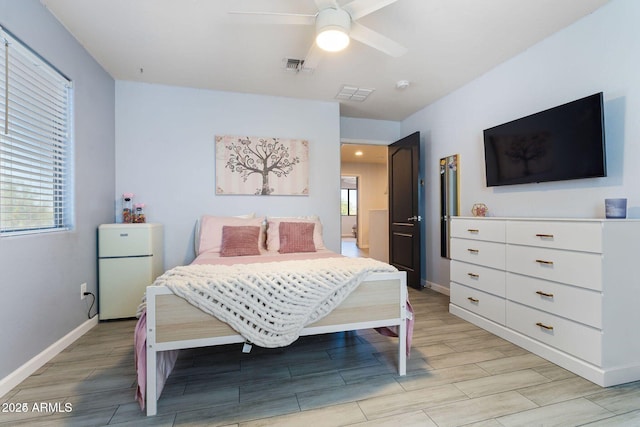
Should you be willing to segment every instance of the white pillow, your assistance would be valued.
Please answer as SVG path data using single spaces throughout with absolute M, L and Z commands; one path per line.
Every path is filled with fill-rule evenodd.
M 323 240 L 323 229 L 319 218 L 316 214 L 309 216 L 285 217 L 267 217 L 266 247 L 269 252 L 277 252 L 280 248 L 279 226 L 281 222 L 310 222 L 315 223 L 313 238 L 316 250 L 326 249 Z
M 211 215 L 204 215 L 196 221 L 194 240 L 194 247 L 196 256 L 200 255 L 200 245 L 201 235 L 202 221 L 205 217 L 209 217 Z M 250 213 L 250 214 L 234 216 L 232 217 L 226 217 L 228 218 L 232 218 L 251 219 L 255 218 L 255 213 Z M 217 217 L 220 218 L 226 218 L 224 217 Z

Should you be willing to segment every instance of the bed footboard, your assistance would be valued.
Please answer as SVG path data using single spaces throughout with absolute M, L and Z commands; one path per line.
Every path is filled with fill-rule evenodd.
M 157 367 L 158 352 L 162 351 L 245 342 L 244 338 L 225 323 L 193 306 L 163 286 L 149 286 L 147 290 L 147 335 L 146 354 L 147 358 L 146 377 L 146 405 L 147 415 L 155 415 L 157 411 Z M 397 327 L 399 340 L 398 345 L 398 375 L 406 375 L 407 341 L 407 293 L 405 272 L 373 273 L 364 281 L 337 307 L 328 315 L 303 329 L 300 336 L 365 329 L 387 327 Z

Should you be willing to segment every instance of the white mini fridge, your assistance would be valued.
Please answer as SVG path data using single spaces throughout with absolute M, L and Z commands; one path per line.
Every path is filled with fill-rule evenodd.
M 134 317 L 147 287 L 160 275 L 164 272 L 163 245 L 163 228 L 161 224 L 151 223 L 139 223 L 135 224 L 103 224 L 98 227 L 98 274 L 99 278 L 98 303 L 99 316 L 100 320 L 127 318 Z

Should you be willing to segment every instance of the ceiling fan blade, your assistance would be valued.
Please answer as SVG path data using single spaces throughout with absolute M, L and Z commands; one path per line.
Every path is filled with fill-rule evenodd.
M 315 25 L 315 19 L 316 15 L 301 14 L 283 13 L 261 12 L 230 11 L 229 14 L 246 22 L 258 24 L 296 25 Z
M 372 30 L 356 22 L 352 22 L 351 30 L 349 34 L 351 38 L 387 54 L 394 57 L 398 57 L 403 55 L 408 52 L 407 48 L 388 38 L 379 33 Z
M 360 18 L 376 11 L 386 6 L 396 2 L 398 0 L 354 0 L 347 4 L 341 8 L 348 12 L 352 19 L 352 20 L 356 20 Z
M 323 50 L 319 48 L 315 42 L 313 42 L 304 60 L 303 66 L 303 70 L 312 71 L 316 69 L 319 63 L 323 56 Z
M 315 0 L 315 3 L 319 11 L 327 8 L 335 8 L 337 9 L 339 7 L 336 0 Z

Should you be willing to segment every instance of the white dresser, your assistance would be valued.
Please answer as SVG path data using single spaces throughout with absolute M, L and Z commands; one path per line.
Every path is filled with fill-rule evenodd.
M 453 217 L 451 226 L 450 312 L 492 332 L 602 386 L 607 386 L 640 380 L 640 220 L 568 219 L 488 218 Z

